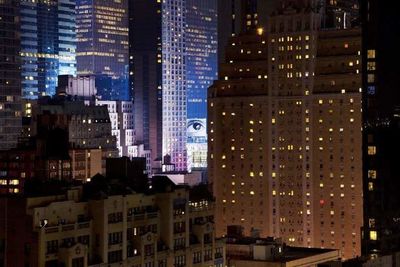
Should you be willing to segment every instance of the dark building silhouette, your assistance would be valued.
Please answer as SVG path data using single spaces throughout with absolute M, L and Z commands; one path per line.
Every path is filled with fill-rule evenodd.
M 365 255 L 373 256 L 391 253 L 400 250 L 400 196 L 398 190 L 400 183 L 399 153 L 400 145 L 400 96 L 399 83 L 400 71 L 396 66 L 400 59 L 400 55 L 398 51 L 398 45 L 400 41 L 400 21 L 398 17 L 398 11 L 386 3 L 378 0 L 361 1 L 361 8 L 363 32 L 363 111 L 364 119 L 363 136 L 364 188 L 364 217 L 363 240 L 363 251 Z
M 148 177 L 146 171 L 146 158 L 133 158 L 123 157 L 121 158 L 110 158 L 106 160 L 106 174 L 107 178 L 112 179 L 116 179 L 124 181 L 128 185 L 137 192 L 141 192 L 145 191 L 148 187 Z

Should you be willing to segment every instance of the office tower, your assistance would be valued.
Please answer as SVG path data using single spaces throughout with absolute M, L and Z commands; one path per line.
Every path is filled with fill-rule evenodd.
M 7 0 L 0 3 L 0 150 L 8 150 L 17 145 L 17 141 L 21 128 L 21 82 L 20 59 L 19 54 L 20 49 L 19 26 L 20 19 L 19 14 L 18 1 Z
M 162 47 L 162 138 L 162 155 L 167 158 L 170 157 L 172 163 L 177 171 L 187 171 L 187 150 L 186 146 L 187 140 L 187 75 L 186 36 L 186 1 L 182 0 L 175 0 L 173 1 L 163 2 L 162 7 L 161 37 Z
M 128 1 L 86 0 L 78 0 L 76 5 L 77 19 L 77 55 L 78 73 L 83 75 L 92 74 L 96 75 L 96 80 L 98 91 L 98 95 L 104 100 L 130 100 L 130 93 L 128 87 Z
M 399 213 L 400 199 L 398 194 L 400 170 L 398 166 L 398 153 L 400 146 L 399 136 L 400 132 L 399 112 L 400 102 L 400 93 L 398 89 L 399 72 L 396 67 L 399 57 L 397 45 L 400 41 L 399 28 L 399 23 L 396 10 L 381 1 L 369 0 L 371 1 L 362 1 L 363 49 L 363 111 L 364 118 L 363 137 L 364 205 L 363 254 L 373 256 L 396 252 L 400 250 Z
M 207 89 L 217 78 L 217 5 L 216 1 L 210 0 L 204 1 L 186 0 L 186 22 L 187 26 L 186 33 L 186 50 L 187 56 L 186 60 L 187 94 L 187 139 L 188 160 L 189 164 L 188 169 L 207 166 L 207 134 L 206 130 L 207 106 Z
M 175 186 L 169 182 L 163 182 L 159 189 L 144 193 L 122 191 L 114 184 L 102 182 L 103 177 L 97 175 L 97 181 L 81 186 L 61 190 L 53 186 L 53 191 L 48 191 L 43 194 L 28 195 L 20 199 L 24 200 L 0 198 L 0 210 L 7 220 L 0 217 L 0 229 L 5 229 L 0 234 L 1 239 L 7 249 L 3 252 L 8 264 L 3 266 L 20 266 L 27 262 L 32 266 L 119 266 L 175 266 L 179 267 L 190 266 L 225 266 L 225 245 L 223 240 L 214 238 L 213 201 L 207 197 L 194 193 L 188 188 Z M 107 194 L 98 187 L 104 185 L 110 189 Z M 50 187 L 44 182 L 42 191 Z M 30 247 L 29 253 L 25 252 L 24 247 Z M 18 234 L 18 239 L 10 238 Z M 19 227 L 19 231 L 15 231 L 15 227 Z
M 130 41 L 131 45 L 130 64 L 131 85 L 133 89 L 133 96 L 135 103 L 135 128 L 137 132 L 137 138 L 145 144 L 145 149 L 150 149 L 154 160 L 162 161 L 177 171 L 184 171 L 188 170 L 187 139 L 187 122 L 189 105 L 194 117 L 203 113 L 201 119 L 205 119 L 205 97 L 203 92 L 215 75 L 215 30 L 215 4 L 210 1 L 193 1 L 177 0 L 161 2 L 153 1 L 135 0 L 130 2 Z
M 24 1 L 20 2 L 21 24 L 21 46 L 22 68 L 22 83 L 23 97 L 29 99 L 37 99 L 39 96 L 54 95 L 56 90 L 58 75 L 62 75 L 67 74 L 72 75 L 76 75 L 76 60 L 75 55 L 76 51 L 75 12 L 75 1 L 70 0 L 30 1 Z
M 265 29 L 254 29 L 232 38 L 226 49 L 226 63 L 220 66 L 220 78 L 209 90 L 209 165 L 209 176 L 216 197 L 217 235 L 226 233 L 226 225 L 243 225 L 247 235 L 253 229 L 260 231 L 263 236 L 281 237 L 288 245 L 333 248 L 341 249 L 344 258 L 351 258 L 360 255 L 360 229 L 362 222 L 361 141 L 361 98 L 360 55 L 361 45 L 360 30 L 356 28 L 344 30 L 320 30 L 320 14 L 305 8 L 287 6 L 269 17 L 269 26 Z
M 129 54 L 130 82 L 134 103 L 134 116 L 136 136 L 137 140 L 143 143 L 146 150 L 150 150 L 153 168 L 156 168 L 155 160 L 161 161 L 162 155 L 162 52 L 161 29 L 161 15 L 162 4 L 156 1 L 136 0 L 129 1 L 129 42 L 130 46 Z

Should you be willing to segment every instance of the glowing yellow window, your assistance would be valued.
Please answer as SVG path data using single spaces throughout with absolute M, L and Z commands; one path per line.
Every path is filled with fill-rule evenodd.
M 377 231 L 370 231 L 370 240 L 376 241 L 377 239 Z
M 375 155 L 376 153 L 376 146 L 368 146 L 368 155 Z
M 374 59 L 376 55 L 376 51 L 374 50 L 368 50 L 368 54 L 367 55 L 368 59 Z

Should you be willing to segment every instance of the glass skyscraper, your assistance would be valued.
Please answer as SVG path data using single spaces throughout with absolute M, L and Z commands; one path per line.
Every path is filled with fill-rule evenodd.
M 103 0 L 77 0 L 77 52 L 78 74 L 86 75 L 91 74 L 96 75 L 96 83 L 99 87 L 98 94 L 103 100 L 129 100 L 130 96 L 128 84 L 128 0 L 115 1 Z
M 135 102 L 135 126 L 138 142 L 143 141 L 146 149 L 150 149 L 154 160 L 162 159 L 166 165 L 173 165 L 175 171 L 186 171 L 190 167 L 188 159 L 188 140 L 199 142 L 202 146 L 204 158 L 206 149 L 205 121 L 206 115 L 206 93 L 208 87 L 216 77 L 216 52 L 217 48 L 216 5 L 215 1 L 173 0 L 159 1 L 135 0 L 130 2 L 130 41 L 132 45 L 130 57 L 130 73 L 132 80 L 133 98 Z
M 50 95 L 54 95 L 56 90 L 58 75 L 67 74 L 76 75 L 76 60 L 75 55 L 76 51 L 75 10 L 75 0 L 69 0 L 29 1 L 23 0 L 20 3 L 21 25 L 21 46 L 22 68 L 22 82 L 23 98 L 35 99 L 39 96 Z
M 7 150 L 16 146 L 21 127 L 21 83 L 20 60 L 19 54 L 20 46 L 18 3 L 20 1 L 8 0 L 0 1 L 0 150 Z
M 207 135 L 206 131 L 207 105 L 207 90 L 217 78 L 217 47 L 218 43 L 217 36 L 217 2 L 214 0 L 206 0 L 202 1 L 192 0 L 186 0 L 186 52 L 187 58 L 186 63 L 187 75 L 187 119 L 188 117 L 187 132 L 188 138 L 187 142 L 188 158 L 190 167 L 206 167 L 207 161 Z

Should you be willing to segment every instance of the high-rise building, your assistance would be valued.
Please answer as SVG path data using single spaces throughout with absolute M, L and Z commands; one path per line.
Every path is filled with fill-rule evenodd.
M 96 82 L 99 96 L 104 100 L 130 100 L 130 93 L 128 87 L 128 0 L 117 1 L 97 0 L 78 0 L 76 5 L 77 19 L 77 61 L 78 67 L 77 72 L 84 75 L 93 74 L 97 76 Z
M 54 95 L 56 91 L 58 75 L 76 75 L 76 46 L 75 1 L 70 0 L 30 1 L 24 0 L 20 2 L 21 24 L 21 46 L 22 68 L 22 83 L 23 97 L 29 99 L 36 99 L 40 96 L 48 95 L 50 96 Z
M 254 28 L 232 38 L 226 48 L 226 62 L 220 66 L 219 79 L 209 90 L 209 120 L 208 124 L 209 142 L 209 158 L 208 171 L 216 199 L 217 235 L 226 234 L 226 225 L 243 225 L 246 235 L 257 229 L 264 236 L 280 237 L 290 245 L 341 249 L 344 258 L 351 258 L 360 255 L 360 229 L 362 221 L 361 136 L 361 55 L 361 36 L 359 28 L 320 30 L 321 20 L 320 14 L 308 8 L 289 5 L 270 16 L 268 28 Z
M 137 138 L 145 144 L 145 149 L 150 149 L 153 159 L 163 160 L 166 165 L 174 166 L 175 171 L 184 171 L 188 170 L 187 139 L 188 118 L 200 116 L 202 124 L 205 117 L 206 104 L 205 91 L 207 87 L 215 77 L 216 35 L 216 9 L 214 1 L 195 1 L 177 0 L 160 2 L 156 1 L 135 0 L 130 2 L 130 41 L 131 45 L 130 64 L 131 83 L 135 105 L 135 128 L 137 132 Z M 189 110 L 192 115 L 188 117 Z
M 162 57 L 162 153 L 163 157 L 170 158 L 172 163 L 177 171 L 187 171 L 187 150 L 186 146 L 187 140 L 187 69 L 186 38 L 186 1 L 182 0 L 164 1 L 161 8 L 162 15 L 161 27 Z
M 400 93 L 398 89 L 400 71 L 395 67 L 400 58 L 397 45 L 400 41 L 400 26 L 396 10 L 381 1 L 371 0 L 367 1 L 361 1 L 363 34 L 363 50 L 362 54 L 363 70 L 363 113 L 364 117 L 363 136 L 364 206 L 363 255 L 374 256 L 400 251 L 400 215 L 399 211 L 400 201 L 398 190 L 399 185 L 400 170 L 398 164 L 400 144 Z
M 186 0 L 186 22 L 187 26 L 186 33 L 186 51 L 187 57 L 186 61 L 187 95 L 187 138 L 188 136 L 187 144 L 189 168 L 207 167 L 207 134 L 206 129 L 207 107 L 206 101 L 207 99 L 207 89 L 217 77 L 217 2 L 210 0 L 204 1 L 190 0 Z
M 0 150 L 7 150 L 17 145 L 17 140 L 21 130 L 21 81 L 20 60 L 19 53 L 20 49 L 19 26 L 20 19 L 19 14 L 18 1 L 7 0 L 0 2 Z
M 129 2 L 129 54 L 130 82 L 134 103 L 134 117 L 136 135 L 137 139 L 144 144 L 144 149 L 149 150 L 151 154 L 152 164 L 153 168 L 156 168 L 155 161 L 160 161 L 162 157 L 162 45 L 161 36 L 162 4 L 157 1 L 133 0 Z

